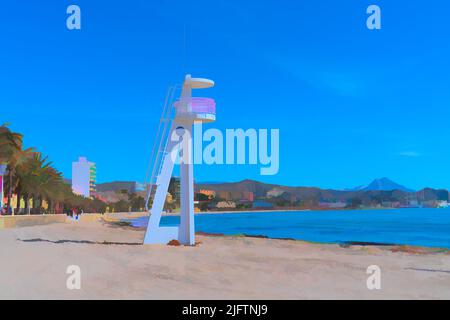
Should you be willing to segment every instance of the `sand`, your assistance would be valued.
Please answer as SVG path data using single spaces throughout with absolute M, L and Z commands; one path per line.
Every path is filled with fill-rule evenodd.
M 436 250 L 354 246 L 346 248 L 336 245 L 314 244 L 297 241 L 234 237 L 198 236 L 199 245 L 195 247 L 149 246 L 140 245 L 145 232 L 127 227 L 120 227 L 104 222 L 72 222 L 48 225 L 0 230 L 0 298 L 7 299 L 240 299 L 450 299 L 450 256 L 447 252 Z M 66 288 L 67 268 L 70 264 L 81 267 L 81 290 L 70 290 Z M 366 271 L 369 265 L 378 265 L 381 269 L 381 290 L 368 290 L 366 284 L 367 276 Z

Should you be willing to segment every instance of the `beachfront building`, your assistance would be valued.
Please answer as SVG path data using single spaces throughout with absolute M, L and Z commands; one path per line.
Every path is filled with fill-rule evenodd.
M 254 200 L 254 194 L 253 192 L 245 191 L 242 192 L 238 191 L 219 191 L 217 194 L 217 198 L 218 198 L 225 201 L 236 201 L 253 202 Z
M 235 209 L 237 207 L 235 202 L 233 201 L 221 201 L 217 203 L 216 208 L 219 209 Z
M 87 198 L 91 198 L 95 195 L 96 189 L 95 180 L 96 182 L 96 167 L 95 163 L 89 161 L 84 157 L 79 157 L 78 161 L 72 163 L 72 189 L 74 193 L 83 196 Z
M 201 189 L 199 193 L 200 193 L 206 196 L 210 199 L 214 199 L 216 196 L 216 192 L 212 190 L 202 189 Z

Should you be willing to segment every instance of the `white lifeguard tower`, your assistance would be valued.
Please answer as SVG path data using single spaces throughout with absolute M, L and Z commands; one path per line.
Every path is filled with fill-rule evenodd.
M 207 98 L 192 97 L 192 90 L 209 88 L 214 86 L 214 82 L 208 79 L 192 78 L 191 75 L 187 75 L 181 88 L 176 86 L 169 88 L 160 124 L 152 153 L 152 159 L 153 163 L 146 202 L 146 208 L 150 215 L 145 237 L 144 244 L 166 244 L 173 240 L 177 240 L 184 245 L 195 245 L 194 202 L 194 182 L 192 144 L 194 122 L 215 122 L 215 100 Z M 180 225 L 176 227 L 160 227 L 160 222 L 173 170 L 177 159 L 180 159 Z M 174 96 L 177 89 L 181 89 L 181 97 L 174 102 Z M 149 209 L 151 200 L 151 209 Z

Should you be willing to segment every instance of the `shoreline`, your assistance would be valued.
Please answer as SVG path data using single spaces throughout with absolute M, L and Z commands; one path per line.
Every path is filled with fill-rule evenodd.
M 197 231 L 196 236 L 214 237 L 233 238 L 250 238 L 280 241 L 292 241 L 302 243 L 321 245 L 337 245 L 340 247 L 345 248 L 357 246 L 364 247 L 373 247 L 377 248 L 381 247 L 385 248 L 389 248 L 398 252 L 404 252 L 437 253 L 443 253 L 450 254 L 450 248 L 435 246 L 429 246 L 405 244 L 373 242 L 361 241 L 353 241 L 317 242 L 301 239 L 277 237 L 271 237 L 264 235 L 257 235 L 245 234 L 247 233 L 229 235 L 221 233 L 216 233 Z M 128 221 L 112 221 L 106 222 L 106 223 L 119 228 L 128 228 L 131 230 L 144 232 L 147 228 L 134 226 Z
M 293 231 L 288 233 L 282 232 L 272 232 L 269 230 L 263 230 L 259 231 L 247 228 L 237 228 L 225 229 L 214 227 L 207 227 L 207 224 L 203 228 L 199 228 L 199 234 L 218 236 L 242 236 L 255 238 L 263 238 L 277 240 L 288 240 L 327 244 L 336 244 L 344 247 L 353 245 L 374 246 L 406 246 L 416 248 L 427 248 L 431 250 L 450 250 L 449 242 L 444 240 L 440 241 L 429 241 L 425 239 L 422 241 L 416 241 L 412 238 L 405 235 L 398 237 L 394 235 L 387 237 L 372 236 L 372 237 L 363 236 L 363 237 L 357 235 L 342 237 L 338 233 L 333 236 L 320 236 L 316 237 L 306 233 Z M 227 219 L 233 219 L 232 214 L 239 214 L 243 211 L 236 212 L 220 211 L 218 212 L 205 212 L 197 213 L 198 217 L 205 215 L 206 222 L 209 221 L 216 221 L 220 224 L 220 218 L 214 218 L 213 215 L 230 214 Z M 143 230 L 146 230 L 146 219 L 129 219 L 125 218 L 123 221 L 129 224 L 130 227 Z M 289 211 L 274 210 L 272 211 L 252 211 L 255 213 L 276 212 L 272 215 L 267 216 L 261 215 L 262 219 L 278 219 L 277 211 L 287 215 Z M 329 232 L 339 232 L 340 228 L 329 225 Z M 384 214 L 381 210 L 376 216 L 390 215 L 392 212 L 388 211 Z M 164 216 L 169 217 L 178 217 L 179 213 L 173 213 Z M 246 217 L 251 218 L 251 215 L 245 215 L 243 219 L 247 221 Z M 288 215 L 297 219 L 297 214 Z M 299 220 L 308 219 L 305 214 L 304 219 L 300 216 Z M 362 215 L 371 213 L 369 212 L 361 212 Z M 175 219 L 169 223 L 176 224 Z M 320 213 L 315 216 L 321 216 Z M 396 221 L 400 218 L 394 218 Z M 210 218 L 206 217 L 211 214 Z M 406 216 L 404 214 L 399 217 Z
M 312 211 L 314 210 L 307 209 L 303 209 L 299 210 L 295 209 L 284 210 L 278 209 L 275 209 L 271 210 L 246 210 L 216 211 L 205 211 L 195 212 L 195 215 L 219 214 L 232 214 L 253 213 L 266 213 L 285 212 L 307 212 Z M 168 213 L 162 215 L 164 216 L 179 216 L 181 212 L 178 212 L 174 213 Z
M 342 211 L 364 211 L 383 210 L 390 211 L 390 210 L 413 209 L 420 209 L 418 208 L 373 208 L 367 207 L 369 208 L 348 209 L 350 208 L 338 209 L 282 209 L 260 210 L 241 210 L 211 211 L 205 211 L 195 212 L 195 215 L 214 214 L 232 214 L 237 213 L 235 214 L 246 213 L 265 213 L 288 212 L 319 212 Z M 181 212 L 175 212 L 173 213 L 163 213 L 162 216 L 179 216 Z

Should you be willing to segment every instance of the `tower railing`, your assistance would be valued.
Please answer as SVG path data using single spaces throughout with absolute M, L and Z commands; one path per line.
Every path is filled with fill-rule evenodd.
M 195 97 L 190 98 L 184 98 L 176 101 L 174 105 L 177 110 L 177 114 L 195 114 L 204 113 L 216 115 L 216 104 L 214 99 L 209 98 Z
M 177 92 L 180 88 L 179 84 L 169 88 L 166 96 L 163 110 L 158 127 L 158 128 L 151 154 L 146 180 L 147 192 L 147 197 L 145 203 L 145 207 L 147 211 L 150 211 L 150 203 L 152 200 L 153 194 L 156 189 L 158 178 L 161 172 L 164 158 L 167 153 L 166 149 L 168 141 L 167 137 L 170 133 L 170 128 L 175 115 L 174 101 Z

